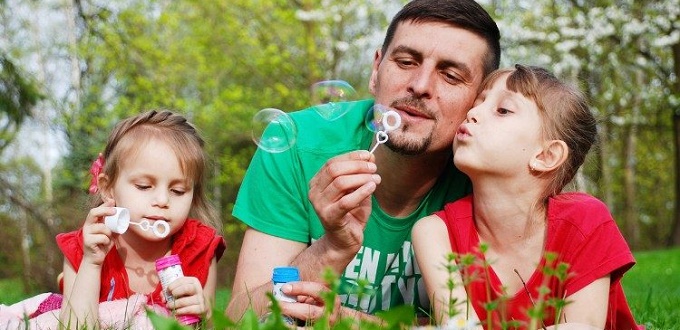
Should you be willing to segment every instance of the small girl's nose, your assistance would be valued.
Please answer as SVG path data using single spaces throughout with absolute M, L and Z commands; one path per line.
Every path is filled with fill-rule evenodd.
M 161 207 L 165 207 L 168 205 L 169 201 L 169 196 L 167 192 L 162 191 L 158 193 L 155 196 L 153 204 L 156 206 Z

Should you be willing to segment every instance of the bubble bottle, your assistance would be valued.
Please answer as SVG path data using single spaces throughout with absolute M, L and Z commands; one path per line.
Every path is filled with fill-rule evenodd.
M 272 277 L 273 287 L 273 295 L 278 301 L 291 302 L 296 303 L 298 299 L 294 296 L 290 296 L 283 293 L 282 290 L 283 285 L 287 283 L 292 282 L 300 281 L 299 271 L 297 267 L 288 266 L 286 267 L 278 267 L 274 268 Z M 284 323 L 291 325 L 295 325 L 297 322 L 292 318 L 284 315 L 283 318 Z
M 170 255 L 156 260 L 156 268 L 162 287 L 162 293 L 164 296 L 168 305 L 172 306 L 175 299 L 167 290 L 168 286 L 175 280 L 184 276 L 181 266 L 181 262 L 178 255 Z M 198 323 L 201 319 L 195 315 L 177 315 L 177 319 L 182 323 L 188 325 L 192 325 Z

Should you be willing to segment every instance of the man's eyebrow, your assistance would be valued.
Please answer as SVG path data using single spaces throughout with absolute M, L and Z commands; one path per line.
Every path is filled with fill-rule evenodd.
M 437 67 L 441 69 L 454 68 L 460 70 L 463 77 L 467 79 L 471 78 L 472 74 L 472 72 L 470 68 L 466 63 L 458 61 L 452 60 L 443 60 L 437 64 Z
M 454 68 L 460 70 L 462 76 L 469 80 L 472 75 L 472 71 L 466 63 L 459 61 L 447 59 L 448 60 L 443 60 L 436 64 L 439 69 Z M 421 52 L 413 48 L 404 45 L 400 45 L 395 47 L 390 54 L 393 55 L 401 53 L 405 53 L 408 54 L 418 61 L 423 61 L 423 56 Z
M 415 49 L 404 45 L 400 45 L 396 47 L 395 47 L 390 54 L 391 55 L 402 53 L 404 53 L 408 54 L 412 56 L 418 61 L 422 61 L 423 56 L 422 53 Z

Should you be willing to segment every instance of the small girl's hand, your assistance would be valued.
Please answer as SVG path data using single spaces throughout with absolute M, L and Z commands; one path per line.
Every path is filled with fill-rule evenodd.
M 203 289 L 198 279 L 195 277 L 184 276 L 176 279 L 168 286 L 168 291 L 175 299 L 175 301 L 170 303 L 166 302 L 166 306 L 171 310 L 178 315 L 185 315 L 190 314 L 209 317 L 210 309 L 203 294 Z
M 90 210 L 83 226 L 83 261 L 91 264 L 101 266 L 107 254 L 113 246 L 112 231 L 105 226 L 103 219 L 106 216 L 115 214 L 114 201 L 108 201 L 103 204 Z

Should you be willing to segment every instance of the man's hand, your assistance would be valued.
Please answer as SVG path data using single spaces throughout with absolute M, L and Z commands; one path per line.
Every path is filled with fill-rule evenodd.
M 283 285 L 282 290 L 287 296 L 297 296 L 298 303 L 279 302 L 283 314 L 302 321 L 306 324 L 313 324 L 328 312 L 325 311 L 328 307 L 332 307 L 332 311 L 328 311 L 330 325 L 334 324 L 339 318 L 341 306 L 338 296 L 336 296 L 331 306 L 326 306 L 324 299 L 324 295 L 329 292 L 329 288 L 322 283 L 305 281 L 293 282 Z
M 377 168 L 374 156 L 364 149 L 337 156 L 327 161 L 310 182 L 309 198 L 324 227 L 329 244 L 340 251 L 358 251 L 363 242 L 363 232 L 371 211 L 371 196 L 382 179 L 376 173 Z

